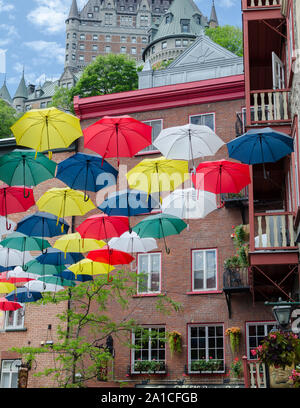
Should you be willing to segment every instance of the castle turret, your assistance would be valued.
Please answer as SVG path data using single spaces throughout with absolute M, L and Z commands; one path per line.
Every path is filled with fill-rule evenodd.
M 25 103 L 28 98 L 28 90 L 25 82 L 24 73 L 24 68 L 23 70 L 22 77 L 18 87 L 13 98 L 13 105 L 18 112 L 23 112 L 25 108 Z
M 73 0 L 71 6 L 70 10 L 69 15 L 66 21 L 66 46 L 65 63 L 65 67 L 76 67 L 78 43 L 79 28 L 80 22 L 80 17 L 76 0 Z
M 209 22 L 209 26 L 210 28 L 214 28 L 219 26 L 217 15 L 215 7 L 214 0 L 213 0 L 211 13 Z
M 6 78 L 5 76 L 4 82 L 0 90 L 0 99 L 4 100 L 6 102 L 11 105 L 13 101 L 8 90 L 6 83 Z

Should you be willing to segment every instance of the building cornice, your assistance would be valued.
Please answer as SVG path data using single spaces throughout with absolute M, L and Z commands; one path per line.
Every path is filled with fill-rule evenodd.
M 226 77 L 178 84 L 137 90 L 133 91 L 83 98 L 74 97 L 74 107 L 76 115 L 82 120 L 100 117 L 107 115 L 112 116 L 126 115 L 126 114 L 167 109 L 200 104 L 226 101 L 245 98 L 245 83 L 244 74 Z

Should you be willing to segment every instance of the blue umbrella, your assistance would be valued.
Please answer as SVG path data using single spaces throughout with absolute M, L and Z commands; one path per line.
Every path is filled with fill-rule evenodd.
M 29 236 L 42 237 L 53 237 L 67 233 L 69 229 L 69 225 L 61 217 L 57 224 L 57 218 L 55 215 L 45 212 L 37 212 L 33 214 L 25 216 L 17 225 L 16 231 L 25 234 Z M 62 225 L 64 225 L 63 232 L 62 231 Z
M 261 164 L 275 162 L 294 151 L 294 142 L 293 138 L 283 133 L 276 131 L 268 127 L 261 129 L 254 129 L 250 130 L 243 135 L 227 143 L 228 153 L 229 151 L 229 157 L 236 159 L 246 164 Z
M 73 189 L 83 190 L 85 193 L 85 198 L 87 201 L 86 191 L 91 191 L 96 192 L 106 187 L 116 184 L 118 173 L 118 171 L 98 155 L 90 155 L 83 153 L 77 153 L 69 158 L 61 162 L 57 166 L 57 172 L 56 177 Z
M 77 277 L 76 277 L 74 273 L 68 270 L 64 270 L 59 274 L 55 275 L 64 279 L 69 280 L 75 280 L 83 282 L 93 280 L 93 278 L 91 275 L 81 274 L 83 275 L 78 274 Z
M 31 291 L 26 288 L 21 287 L 16 289 L 16 291 L 14 291 L 8 294 L 5 298 L 10 301 L 13 301 L 21 303 L 34 302 L 42 298 L 42 294 L 39 292 L 35 291 Z
M 64 253 L 64 252 L 54 248 L 49 248 L 46 253 L 39 255 L 36 259 L 39 263 L 43 264 L 58 265 L 71 265 L 78 262 L 84 258 L 84 256 L 80 253 L 70 253 L 72 252 Z

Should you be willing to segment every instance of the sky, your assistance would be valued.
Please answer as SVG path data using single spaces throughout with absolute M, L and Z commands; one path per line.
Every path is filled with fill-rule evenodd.
M 38 85 L 44 83 L 46 79 L 54 80 L 59 78 L 63 72 L 65 52 L 65 20 L 68 14 L 72 0 L 0 0 L 0 60 L 1 58 L 1 50 L 6 52 L 6 76 L 8 89 L 13 97 L 19 83 L 24 66 L 26 84 L 30 83 Z M 241 0 L 214 0 L 220 25 L 228 24 L 241 27 Z M 194 0 L 203 14 L 209 17 L 211 10 L 212 0 Z M 77 0 L 79 10 L 85 5 L 88 0 Z M 4 80 L 5 74 L 0 72 L 0 87 Z

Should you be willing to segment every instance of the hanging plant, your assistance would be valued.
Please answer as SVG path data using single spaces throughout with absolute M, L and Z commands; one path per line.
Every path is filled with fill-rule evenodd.
M 225 332 L 226 335 L 229 336 L 230 340 L 230 344 L 232 352 L 235 353 L 238 349 L 240 344 L 241 330 L 239 327 L 230 327 L 232 328 L 228 328 Z
M 182 349 L 182 336 L 180 332 L 173 330 L 175 331 L 168 332 L 167 335 L 168 342 L 171 353 L 172 356 L 175 353 L 181 353 Z

